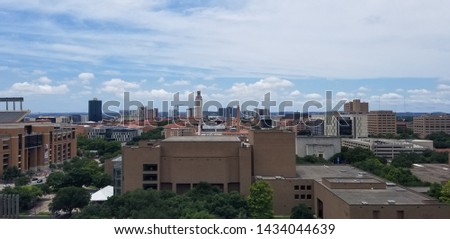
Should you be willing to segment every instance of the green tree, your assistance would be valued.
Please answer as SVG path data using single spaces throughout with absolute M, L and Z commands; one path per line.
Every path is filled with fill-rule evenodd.
M 15 179 L 14 182 L 15 186 L 24 186 L 28 184 L 29 182 L 30 184 L 30 178 L 25 175 L 21 175 L 21 176 Z
M 446 182 L 442 187 L 441 194 L 439 198 L 440 201 L 444 203 L 449 203 L 450 205 L 450 180 Z
M 21 176 L 21 172 L 15 165 L 14 167 L 6 168 L 8 169 L 4 170 L 2 177 L 2 179 L 6 181 L 10 181 L 16 178 Z
M 80 208 L 80 209 L 88 205 L 90 201 L 90 195 L 85 189 L 77 187 L 66 187 L 60 189 L 56 194 L 49 206 L 50 210 L 54 212 L 62 210 L 70 215 L 71 217 L 73 209 Z
M 448 134 L 444 132 L 434 132 L 436 133 L 432 133 L 426 137 L 427 139 L 432 140 L 435 148 L 450 148 L 450 134 Z
M 61 188 L 68 186 L 68 182 L 69 180 L 67 176 L 67 175 L 62 172 L 53 172 L 47 177 L 46 182 L 46 186 L 47 184 L 51 191 L 55 192 L 59 190 Z
M 442 185 L 438 183 L 435 183 L 431 184 L 430 188 L 427 193 L 428 195 L 437 199 L 439 199 L 441 197 Z
M 300 204 L 292 208 L 290 218 L 293 219 L 313 219 L 314 217 L 313 212 L 304 204 Z
M 258 180 L 250 186 L 250 195 L 248 199 L 249 210 L 250 212 L 250 216 L 255 219 L 269 219 L 273 218 L 273 208 L 272 204 L 273 196 L 273 191 L 268 183 L 264 181 Z
M 7 194 L 18 194 L 19 196 L 19 207 L 21 211 L 25 211 L 30 209 L 34 206 L 36 201 L 43 193 L 41 189 L 39 187 L 35 186 L 27 185 L 29 186 L 21 186 L 12 188 L 10 187 L 6 187 L 2 192 L 2 193 Z

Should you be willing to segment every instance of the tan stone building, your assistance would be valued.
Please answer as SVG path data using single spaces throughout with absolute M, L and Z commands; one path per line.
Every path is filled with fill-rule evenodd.
M 368 129 L 368 134 L 374 136 L 382 134 L 382 135 L 386 135 L 390 134 L 392 135 L 396 135 L 396 126 L 397 128 L 396 119 L 396 114 L 392 111 L 372 111 L 367 114 Z
M 292 208 L 303 203 L 312 209 L 317 217 L 329 219 L 338 218 L 450 218 L 450 205 L 441 204 L 426 196 L 386 182 L 350 166 L 295 166 L 295 133 L 272 130 L 249 131 L 248 140 L 240 141 L 236 136 L 197 136 L 171 137 L 160 142 L 141 142 L 139 146 L 124 146 L 121 163 L 122 171 L 122 182 L 115 185 L 121 185 L 122 192 L 140 189 L 170 190 L 179 193 L 183 193 L 193 188 L 200 182 L 207 182 L 218 187 L 225 192 L 237 191 L 248 196 L 251 183 L 257 180 L 265 180 L 273 188 L 273 207 L 276 215 L 289 215 Z M 113 165 L 108 165 L 108 171 L 112 171 Z
M 425 115 L 421 116 L 415 117 L 413 119 L 413 127 L 414 133 L 418 133 L 421 138 L 425 138 L 428 135 L 435 132 L 446 132 L 444 133 L 450 134 L 450 115 Z
M 367 114 L 369 111 L 369 106 L 367 102 L 361 102 L 361 100 L 357 99 L 352 100 L 354 101 L 350 101 L 344 104 L 344 112 L 350 114 Z
M 40 167 L 47 166 L 51 163 L 60 163 L 73 157 L 76 156 L 77 148 L 75 129 L 71 127 L 63 127 L 57 124 L 45 123 L 17 123 L 13 124 L 0 124 L 0 154 L 2 161 L 0 169 L 0 176 L 6 168 L 15 166 L 24 171 L 31 170 L 35 170 Z

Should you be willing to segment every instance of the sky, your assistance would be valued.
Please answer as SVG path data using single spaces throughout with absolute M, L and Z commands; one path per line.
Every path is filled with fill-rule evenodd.
M 145 103 L 152 100 L 154 106 L 161 108 L 162 102 L 173 100 L 174 94 L 178 92 L 181 100 L 187 99 L 189 94 L 201 90 L 204 101 L 217 101 L 224 105 L 237 99 L 241 103 L 247 100 L 261 102 L 269 91 L 272 99 L 277 102 L 288 101 L 294 104 L 285 110 L 300 111 L 305 103 L 312 100 L 324 102 L 326 91 L 332 91 L 333 101 L 357 99 L 368 102 L 371 110 L 393 110 L 397 112 L 450 112 L 450 0 L 350 0 L 344 1 L 322 0 L 226 0 L 222 1 L 202 0 L 197 1 L 153 0 L 98 0 L 94 1 L 76 0 L 0 0 L 0 97 L 24 96 L 24 107 L 34 112 L 87 112 L 88 100 L 96 97 L 104 102 L 119 101 L 123 106 L 124 92 L 130 92 L 130 99 Z M 2 103 L 0 111 L 6 107 Z

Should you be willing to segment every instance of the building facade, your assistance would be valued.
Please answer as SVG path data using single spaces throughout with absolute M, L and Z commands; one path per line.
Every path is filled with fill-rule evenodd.
M 366 149 L 371 150 L 376 156 L 384 158 L 388 160 L 393 160 L 397 156 L 402 153 L 423 153 L 426 149 L 432 150 L 433 148 L 432 141 L 428 141 L 422 140 L 418 141 L 404 140 L 378 139 L 371 138 L 369 139 L 346 139 L 342 138 L 342 147 L 354 148 L 358 147 Z
M 368 138 L 368 128 L 367 115 L 360 114 L 342 115 L 334 115 L 330 114 L 330 115 L 325 116 L 325 136 L 331 136 L 347 138 Z
M 318 158 L 329 159 L 336 154 L 341 152 L 341 139 L 338 137 L 308 137 L 300 136 L 296 138 L 296 155 L 300 157 L 304 157 L 308 155 L 312 155 L 318 157 Z
M 61 126 L 57 124 L 43 123 L 32 123 L 28 124 L 4 124 L 0 125 L 0 141 L 2 145 L 0 148 L 0 155 L 2 155 L 2 167 L 0 167 L 0 175 L 2 175 L 4 170 L 10 167 L 16 167 L 24 172 L 28 170 L 35 170 L 41 167 L 47 166 L 52 163 L 61 163 L 76 156 L 77 149 L 77 145 L 75 129 L 70 127 Z
M 368 126 L 368 133 L 370 136 L 385 135 L 396 135 L 397 131 L 396 126 L 396 114 L 392 111 L 372 111 L 367 114 Z
M 102 101 L 97 99 L 98 98 L 94 98 L 94 99 L 89 101 L 88 108 L 88 119 L 89 121 L 98 122 L 102 121 Z
M 369 106 L 367 102 L 361 102 L 361 100 L 359 99 L 355 99 L 352 101 L 350 101 L 344 104 L 344 112 L 350 114 L 367 114 L 369 111 Z
M 416 133 L 422 138 L 424 138 L 428 135 L 432 133 L 439 132 L 444 132 L 448 134 L 450 134 L 450 115 L 424 115 L 422 116 L 414 117 L 413 120 L 413 127 L 414 133 Z
M 269 184 L 273 191 L 273 207 L 275 215 L 289 215 L 293 207 L 303 203 L 312 210 L 317 217 L 327 219 L 340 218 L 344 219 L 357 218 L 450 218 L 450 205 L 442 204 L 427 196 L 390 183 L 350 166 L 296 166 L 295 161 L 296 135 L 290 132 L 271 130 L 249 131 L 248 140 L 242 141 L 233 136 L 195 136 L 171 137 L 160 142 L 141 141 L 139 146 L 123 146 L 121 164 L 111 162 L 111 166 L 105 166 L 114 176 L 114 170 L 121 166 L 122 181 L 115 185 L 121 185 L 121 191 L 126 192 L 137 189 L 169 190 L 178 193 L 184 193 L 193 188 L 200 182 L 206 182 L 218 187 L 224 192 L 236 191 L 248 196 L 251 183 L 257 180 L 263 180 Z

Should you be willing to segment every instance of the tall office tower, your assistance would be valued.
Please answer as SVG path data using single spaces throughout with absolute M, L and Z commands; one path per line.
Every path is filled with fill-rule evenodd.
M 88 116 L 88 120 L 91 121 L 97 122 L 102 121 L 102 101 L 97 99 L 98 98 L 94 98 L 94 99 L 89 101 Z
M 373 136 L 380 135 L 380 134 L 385 135 L 389 134 L 392 135 L 396 135 L 396 114 L 392 111 L 372 111 L 368 113 L 368 134 Z
M 369 107 L 367 102 L 360 102 L 362 101 L 358 99 L 354 99 L 353 101 L 348 102 L 344 104 L 344 112 L 348 113 L 349 114 L 367 114 L 368 112 Z
M 202 100 L 201 91 L 197 91 L 197 95 L 195 99 L 194 118 L 195 117 L 197 119 L 201 119 L 203 117 L 202 106 Z

